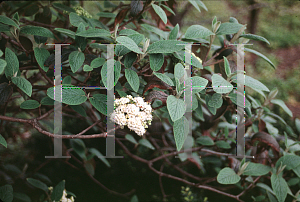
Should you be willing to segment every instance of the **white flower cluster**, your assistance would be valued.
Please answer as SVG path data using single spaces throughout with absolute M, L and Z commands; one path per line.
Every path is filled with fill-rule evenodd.
M 148 125 L 151 125 L 152 117 L 152 108 L 150 104 L 144 101 L 142 97 L 134 97 L 134 99 L 131 95 L 127 95 L 127 97 L 123 97 L 114 101 L 114 107 L 115 109 L 111 116 L 111 120 L 120 125 L 121 125 L 123 128 L 126 124 L 129 129 L 134 131 L 140 136 L 141 136 L 146 132 L 145 128 L 148 128 Z
M 72 8 L 76 11 L 76 13 L 77 15 L 82 16 L 89 18 L 92 18 L 92 15 L 91 15 L 83 8 L 79 5 L 76 6 Z M 71 12 L 67 11 L 63 11 L 64 14 L 68 14 Z
M 74 202 L 75 201 L 73 196 L 72 196 L 69 198 L 67 198 L 67 194 L 65 189 L 63 192 L 63 195 L 60 201 L 61 202 Z

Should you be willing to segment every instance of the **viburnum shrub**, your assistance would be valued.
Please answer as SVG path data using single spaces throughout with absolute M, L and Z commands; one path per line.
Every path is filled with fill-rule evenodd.
M 286 119 L 274 113 L 274 105 L 280 106 L 285 117 L 293 117 L 292 113 L 282 100 L 276 98 L 278 91 L 275 87 L 271 90 L 262 83 L 248 74 L 247 67 L 240 69 L 237 58 L 250 54 L 254 54 L 264 59 L 267 65 L 276 66 L 267 57 L 246 44 L 255 40 L 269 44 L 268 39 L 247 32 L 247 27 L 231 16 L 228 22 L 218 21 L 217 16 L 213 18 L 211 27 L 203 27 L 200 18 L 183 33 L 180 28 L 180 19 L 173 18 L 176 1 L 112 1 L 92 2 L 95 9 L 101 11 L 96 14 L 84 9 L 83 2 L 73 1 L 60 2 L 48 1 L 5 1 L 0 4 L 0 30 L 1 34 L 0 51 L 0 141 L 1 145 L 0 200 L 7 202 L 14 200 L 33 201 L 149 201 L 299 201 L 300 175 L 300 146 L 297 140 L 300 132 L 300 119 L 295 119 L 296 132 L 286 123 Z M 58 138 L 62 138 L 62 156 L 72 156 L 68 159 L 43 158 L 54 153 L 47 148 L 56 144 Z M 103 138 L 114 138 L 112 158 L 110 154 L 102 155 L 109 146 L 102 142 Z M 188 2 L 198 10 L 207 8 L 201 0 Z M 55 114 L 62 109 L 62 127 L 52 127 L 61 119 L 54 119 Z M 241 144 L 242 156 L 237 155 L 236 150 L 238 137 Z M 61 100 L 54 97 L 57 89 L 61 89 Z M 112 121 L 116 128 L 107 131 L 108 125 Z M 61 67 L 55 64 L 56 58 L 61 58 Z M 111 88 L 114 93 L 114 105 L 108 100 L 112 97 Z M 242 139 L 235 134 L 242 128 Z M 62 103 L 62 108 L 56 107 L 55 102 Z M 128 182 L 128 176 L 137 182 Z M 54 76 L 60 69 L 62 75 Z M 61 81 L 61 85 L 55 86 L 56 81 Z M 116 157 L 123 156 L 126 162 Z M 110 112 L 108 106 L 115 106 Z M 147 190 L 145 194 L 137 189 Z M 59 51 L 54 50 L 61 44 Z

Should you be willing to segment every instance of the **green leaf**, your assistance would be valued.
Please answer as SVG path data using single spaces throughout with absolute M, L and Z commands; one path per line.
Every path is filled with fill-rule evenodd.
M 51 195 L 51 201 L 60 201 L 63 195 L 63 192 L 65 188 L 65 180 L 63 180 L 60 182 L 55 186 Z
M 233 85 L 227 81 L 221 76 L 217 74 L 213 74 L 212 79 L 213 90 L 218 93 L 223 94 L 231 92 L 233 89 Z
M 70 12 L 75 12 L 75 10 L 74 9 L 67 6 L 63 4 L 59 3 L 53 3 L 52 5 L 56 8 L 57 8 L 64 11 L 64 10 Z
M 179 29 L 179 24 L 176 24 L 176 25 L 172 30 L 169 35 L 169 40 L 176 40 L 178 35 Z
M 83 103 L 87 100 L 87 98 L 84 91 L 82 89 L 70 86 L 68 89 L 69 86 L 67 85 L 63 85 L 62 92 L 62 103 L 70 105 L 79 105 Z M 48 88 L 47 93 L 47 94 L 50 98 L 54 100 L 54 87 L 50 87 L 52 88 Z
M 11 79 L 14 84 L 19 88 L 26 94 L 30 97 L 31 97 L 32 91 L 32 86 L 30 82 L 24 78 L 20 77 L 12 77 Z
M 222 141 L 217 141 L 216 143 L 217 147 L 225 149 L 230 149 L 231 147 L 229 143 L 225 141 L 221 140 Z
M 245 75 L 245 81 L 244 85 L 249 87 L 253 89 L 254 90 L 260 90 L 269 92 L 269 90 L 264 84 L 257 80 L 249 76 Z M 234 76 L 232 79 L 232 81 L 237 83 L 237 76 Z
M 102 155 L 102 153 L 98 151 L 98 150 L 94 148 L 90 148 L 89 151 L 90 153 L 98 157 L 107 167 L 111 167 L 110 163 L 108 162 L 106 158 Z
M 30 196 L 29 198 L 26 194 L 22 193 L 14 192 L 13 194 L 13 198 L 19 200 L 20 201 L 27 202 L 31 202 Z
M 42 69 L 46 72 L 48 71 L 49 67 L 47 67 L 44 65 L 45 61 L 49 58 L 50 54 L 48 50 L 43 48 L 39 48 L 37 46 L 34 50 L 34 54 L 37 61 L 37 62 Z
M 214 107 L 209 106 L 209 104 L 208 104 L 212 96 L 208 94 L 206 94 L 205 97 L 205 104 L 206 104 L 209 111 L 214 115 L 216 114 L 216 108 Z
M 239 182 L 241 178 L 240 177 L 240 176 L 235 173 L 235 171 L 228 167 L 226 167 L 222 169 L 219 173 L 217 177 L 217 181 L 221 184 L 235 184 Z
M 54 30 L 66 35 L 74 39 L 75 39 L 75 32 L 72 31 L 68 29 L 59 28 L 55 28 Z
M 105 115 L 107 115 L 107 95 L 101 94 L 94 94 L 93 97 L 89 98 L 90 101 L 93 106 L 100 112 Z
M 124 46 L 130 50 L 137 53 L 142 54 L 144 53 L 139 49 L 139 48 L 135 42 L 130 38 L 125 36 L 119 36 L 121 37 L 117 37 L 116 41 Z
M 205 5 L 202 1 L 198 0 L 196 0 L 197 4 L 201 7 L 207 11 L 208 11 L 207 7 Z
M 0 144 L 4 146 L 6 149 L 7 147 L 7 143 L 3 136 L 0 134 Z
M 129 68 L 132 67 L 133 63 L 135 62 L 137 58 L 137 54 L 133 52 L 129 52 L 129 53 L 125 55 L 124 62 L 124 64 L 125 68 Z
M 200 25 L 193 25 L 191 26 L 187 29 L 187 30 L 185 34 L 185 38 L 189 39 L 204 38 L 211 35 L 213 35 L 215 34 L 208 29 Z
M 167 84 L 171 86 L 174 86 L 174 84 L 172 80 L 166 75 L 161 73 L 153 72 L 153 74 Z
M 115 18 L 116 16 L 116 14 L 109 12 L 101 12 L 97 13 L 98 16 L 108 18 Z
M 219 108 L 222 106 L 223 102 L 222 95 L 217 93 L 215 93 L 215 95 L 214 93 L 208 103 L 208 105 L 212 107 Z
M 16 22 L 9 18 L 3 15 L 1 15 L 0 18 L 0 23 L 7 24 L 5 25 L 10 25 L 18 28 L 19 30 L 19 27 Z
M 81 23 L 86 27 L 88 26 L 88 22 L 87 24 L 86 21 L 75 13 L 73 12 L 71 12 L 69 16 L 70 22 L 74 27 L 79 27 L 80 23 Z
M 180 151 L 182 147 L 183 146 L 188 134 L 189 130 L 189 124 L 187 119 L 185 118 L 187 117 L 182 116 L 181 118 L 175 121 L 174 122 L 173 128 L 175 141 L 176 145 L 177 151 Z
M 158 54 L 149 54 L 150 66 L 153 71 L 157 71 L 160 70 L 164 62 L 164 55 L 160 53 L 156 53 Z
M 45 97 L 41 100 L 41 105 L 54 105 L 54 103 L 55 101 L 49 97 L 47 96 Z
M 43 27 L 34 26 L 30 25 L 26 25 L 28 26 L 25 26 L 20 29 L 20 33 L 26 34 L 39 36 L 52 38 L 55 39 L 55 38 L 52 32 L 49 30 Z
M 219 35 L 234 34 L 238 32 L 243 26 L 242 24 L 232 23 L 228 22 L 226 23 L 222 23 L 217 31 L 217 33 L 215 34 Z
M 167 39 L 168 35 L 168 32 L 165 32 L 153 26 L 146 24 L 141 24 L 141 26 L 147 30 L 156 34 L 162 37 L 163 39 Z
M 133 195 L 130 201 L 131 202 L 139 202 L 138 199 L 139 198 L 135 195 Z
M 83 71 L 88 72 L 92 71 L 94 69 L 88 65 L 84 65 L 83 67 Z
M 0 188 L 0 200 L 2 200 L 4 202 L 12 202 L 13 200 L 13 188 L 12 186 L 7 184 L 8 185 L 5 185 L 1 187 Z
M 273 173 L 271 176 L 271 182 L 272 188 L 279 202 L 284 202 L 286 198 L 288 190 L 288 186 L 286 182 L 282 176 L 279 176 L 275 174 L 277 173 Z
M 0 57 L 2 57 L 3 53 L 1 49 L 0 52 Z
M 169 95 L 167 99 L 167 108 L 169 112 L 171 118 L 173 122 L 177 121 L 179 119 L 184 115 L 186 108 L 185 104 L 183 100 L 179 99 L 172 95 Z
M 152 7 L 156 13 L 162 20 L 164 23 L 165 25 L 167 22 L 167 18 L 166 14 L 162 8 L 154 4 L 150 4 L 152 5 Z
M 283 156 L 277 160 L 275 167 L 277 168 L 282 164 L 283 166 L 286 165 L 285 169 L 290 170 L 295 168 L 299 166 L 300 166 L 300 157 L 296 155 L 289 154 L 284 156 Z
M 86 147 L 83 141 L 84 140 L 78 139 L 70 139 L 70 144 L 73 149 L 83 160 L 87 160 L 86 153 Z
M 191 77 L 192 81 L 191 80 L 192 84 L 192 88 L 193 88 L 192 90 L 193 94 L 201 91 L 206 88 L 207 83 L 208 85 L 208 80 L 204 78 L 198 76 L 195 76 Z M 186 79 L 186 82 L 188 82 L 188 79 Z
M 84 117 L 88 117 L 87 116 L 85 109 L 80 105 L 71 105 L 70 107 L 75 111 Z
M 252 53 L 259 56 L 265 60 L 275 69 L 276 69 L 275 65 L 270 61 L 272 60 L 270 60 L 264 55 L 252 49 L 246 48 L 244 48 L 244 51 Z
M 74 73 L 83 65 L 85 58 L 85 56 L 83 52 L 78 51 L 74 51 L 70 53 L 69 57 L 69 61 L 72 72 Z
M 290 110 L 282 100 L 277 99 L 273 99 L 272 101 L 271 99 L 271 103 L 279 105 L 290 117 L 293 117 L 292 111 Z
M 75 34 L 77 35 L 75 36 L 87 37 L 85 38 L 94 37 L 109 37 L 111 36 L 110 32 L 104 29 L 90 28 L 87 30 L 85 30 Z
M 31 178 L 27 178 L 25 179 L 29 182 L 28 183 L 35 187 L 45 191 L 46 192 L 48 192 L 48 186 L 42 182 L 38 180 Z
M 85 161 L 84 166 L 86 171 L 92 176 L 96 175 L 95 174 L 95 169 L 93 165 L 91 160 L 87 160 L 89 161 Z
M 270 45 L 269 41 L 265 38 L 264 37 L 252 34 L 243 34 L 239 36 L 241 37 L 253 40 L 262 41 L 268 43 Z
M 195 0 L 187 0 L 200 12 L 201 12 L 199 7 Z
M 10 27 L 7 25 L 3 25 L 5 24 L 0 23 L 0 32 L 7 32 L 5 31 L 9 32 L 10 31 Z
M 259 176 L 268 174 L 271 170 L 272 169 L 268 166 L 262 164 L 256 163 L 254 163 L 250 162 L 242 174 L 244 175 L 255 176 Z
M 137 144 L 137 142 L 133 136 L 129 134 L 126 134 L 125 137 L 126 139 L 134 144 Z
M 68 85 L 72 85 L 71 84 L 72 79 L 71 76 L 66 76 L 63 80 L 62 84 Z
M 144 146 L 152 150 L 156 150 L 155 149 L 151 143 L 146 139 L 140 139 L 139 142 L 139 144 Z
M 300 145 L 298 141 L 298 143 L 290 139 L 287 139 L 286 145 L 287 149 L 289 146 L 289 151 L 292 152 L 300 151 Z
M 239 23 L 237 19 L 233 17 L 230 17 L 229 22 L 232 23 Z
M 124 29 L 120 31 L 119 34 L 120 35 L 127 35 L 140 34 L 136 31 L 131 29 Z
M 198 138 L 197 137 L 196 142 L 202 145 L 209 146 L 214 145 L 214 141 L 208 136 L 202 136 Z
M 2 71 L 3 73 L 5 66 L 6 68 L 7 62 L 5 60 L 1 59 L 0 60 L 0 74 L 2 74 Z
M 100 153 L 97 149 L 93 148 L 90 148 L 89 151 L 90 153 L 96 156 L 108 167 L 110 167 L 110 164 L 106 159 L 101 153 L 101 151 Z
M 97 68 L 101 66 L 105 63 L 105 59 L 103 58 L 95 58 L 91 63 L 90 67 L 91 66 L 93 68 Z
M 230 66 L 228 61 L 226 57 L 224 56 L 223 55 L 224 62 L 225 72 L 228 77 L 230 76 L 231 72 Z
M 232 93 L 228 95 L 232 102 L 237 105 L 241 107 L 245 107 L 245 108 L 251 107 L 251 105 L 249 101 L 242 95 L 238 93 L 236 94 L 237 93 Z M 245 106 L 244 105 L 245 103 Z
M 174 15 L 176 15 L 172 9 L 165 5 L 161 4 L 162 8 L 163 7 L 168 11 Z
M 39 107 L 40 105 L 41 104 L 37 101 L 35 100 L 28 100 L 24 101 L 22 104 L 21 102 L 20 108 L 23 109 L 35 109 Z
M 108 90 L 112 89 L 119 79 L 121 70 L 121 65 L 119 61 L 112 60 L 114 61 L 114 66 L 110 67 L 107 67 L 107 60 L 104 64 L 101 70 L 101 75 L 102 81 L 105 86 Z M 114 73 L 114 85 L 107 85 L 109 84 L 108 81 L 112 81 L 113 80 L 112 77 Z M 108 79 L 108 72 L 110 73 L 110 77 Z
M 136 72 L 130 69 L 125 69 L 125 76 L 128 82 L 134 91 L 137 92 L 139 88 L 140 82 L 139 83 L 139 78 Z
M 13 51 L 8 48 L 6 48 L 5 51 L 5 60 L 7 64 L 5 70 L 5 74 L 7 78 L 8 79 L 9 79 L 16 74 L 19 70 L 19 61 L 16 55 Z
M 184 45 L 181 44 L 187 44 L 187 42 L 172 40 L 161 40 L 163 41 L 158 41 L 153 43 L 148 47 L 147 52 L 150 53 L 172 53 L 184 49 Z
M 122 56 L 132 51 L 125 46 L 120 44 L 116 46 L 115 50 L 115 54 L 118 56 Z M 139 45 L 144 38 L 144 35 L 140 34 L 135 34 L 131 35 L 126 36 L 131 39 L 135 42 L 136 45 Z
M 295 121 L 295 125 L 298 132 L 299 134 L 300 132 L 300 119 L 296 118 Z
M 174 74 L 175 78 L 177 78 L 181 84 L 184 80 L 185 70 L 182 64 L 181 63 L 177 63 L 175 66 L 174 70 Z

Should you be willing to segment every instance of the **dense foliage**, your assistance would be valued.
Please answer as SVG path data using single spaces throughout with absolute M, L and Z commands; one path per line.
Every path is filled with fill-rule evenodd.
M 0 148 L 1 156 L 0 167 L 0 199 L 6 202 L 17 201 L 214 201 L 300 201 L 300 146 L 297 140 L 300 133 L 300 120 L 295 118 L 296 132 L 278 115 L 272 112 L 272 105 L 278 105 L 292 118 L 292 113 L 282 100 L 276 98 L 277 88 L 270 90 L 261 82 L 247 74 L 247 68 L 239 72 L 236 59 L 240 53 L 236 45 L 258 40 L 269 44 L 268 39 L 247 32 L 247 26 L 239 23 L 233 16 L 226 22 L 220 22 L 216 16 L 209 28 L 202 26 L 200 21 L 189 27 L 185 33 L 180 32 L 179 24 L 172 24 L 169 18 L 174 15 L 175 1 L 148 1 L 93 2 L 99 10 L 99 19 L 95 19 L 76 0 L 62 3 L 41 1 L 1 2 L 0 30 L 1 34 L 0 51 Z M 129 126 L 115 128 L 116 156 L 125 158 L 105 158 L 108 115 L 107 90 L 114 87 L 115 99 L 128 96 L 141 97 L 153 106 L 153 117 L 147 110 L 149 128 L 139 128 L 139 135 Z M 57 134 L 58 129 L 54 127 L 54 82 L 55 54 L 54 43 L 63 44 L 61 53 L 62 101 L 63 120 L 62 136 Z M 53 154 L 53 137 L 63 138 L 63 156 L 71 156 L 71 159 L 44 158 Z M 237 129 L 245 127 L 245 156 L 236 156 Z M 258 55 L 274 68 L 272 61 L 258 51 L 245 45 L 244 52 Z M 245 94 L 237 92 L 239 75 L 244 75 Z M 201 0 L 190 1 L 197 11 L 208 9 Z M 108 57 L 107 44 L 116 44 L 113 58 Z M 187 94 L 190 98 L 191 104 L 186 104 Z M 110 78 L 108 72 L 113 72 L 114 79 Z M 184 48 L 192 44 L 190 52 Z M 103 88 L 91 90 L 90 86 Z M 253 96 L 255 90 L 261 97 Z M 243 108 L 244 112 L 237 111 L 238 107 Z M 285 127 L 279 127 L 278 121 Z M 186 115 L 192 111 L 191 117 Z

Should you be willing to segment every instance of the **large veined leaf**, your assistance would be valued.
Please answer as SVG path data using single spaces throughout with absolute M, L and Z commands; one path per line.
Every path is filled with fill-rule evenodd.
M 39 36 L 52 38 L 55 39 L 55 38 L 52 32 L 49 30 L 43 27 L 34 26 L 30 25 L 26 25 L 28 26 L 25 26 L 20 29 L 20 33 L 26 34 Z
M 44 66 L 44 62 L 49 58 L 50 54 L 48 50 L 43 48 L 39 48 L 37 46 L 34 50 L 34 54 L 37 61 L 40 67 L 46 72 L 48 71 L 49 67 Z
M 217 176 L 217 181 L 221 184 L 235 184 L 241 180 L 240 176 L 236 174 L 234 170 L 228 167 L 226 167 L 222 169 Z
M 264 55 L 260 53 L 259 52 L 252 49 L 246 48 L 244 48 L 244 51 L 249 52 L 250 52 L 259 56 L 265 60 L 275 69 L 276 69 L 275 65 L 273 64 L 271 60 L 270 60 Z
M 174 84 L 172 80 L 167 75 L 160 73 L 154 72 L 152 73 L 160 79 L 167 84 L 171 86 L 174 86 Z
M 160 69 L 162 66 L 164 62 L 164 55 L 160 53 L 156 53 L 158 54 L 149 54 L 149 56 L 150 68 L 154 71 L 156 71 L 160 70 Z
M 85 56 L 83 52 L 77 51 L 72 51 L 74 52 L 70 53 L 69 57 L 69 61 L 72 72 L 74 73 L 83 65 L 85 58 Z
M 177 151 L 180 151 L 188 135 L 189 129 L 189 124 L 187 119 L 185 118 L 187 117 L 182 116 L 181 118 L 175 121 L 173 126 L 174 136 L 175 141 L 176 145 Z
M 270 44 L 268 40 L 265 38 L 264 37 L 252 34 L 243 34 L 239 36 L 242 37 L 253 40 L 257 40 L 265 42 L 269 44 Z
M 32 86 L 30 82 L 24 78 L 20 77 L 12 77 L 11 79 L 14 84 L 19 88 L 26 94 L 30 97 L 31 97 L 32 91 Z
M 105 115 L 107 115 L 107 95 L 101 94 L 94 94 L 93 97 L 89 98 L 90 101 L 93 106 L 100 112 Z
M 48 192 L 48 186 L 44 183 L 39 180 L 38 180 L 31 178 L 27 178 L 28 183 L 29 183 L 33 186 L 40 189 L 46 191 L 44 192 Z
M 0 22 L 4 24 L 13 26 L 18 28 L 19 30 L 19 27 L 16 22 L 11 19 L 3 15 L 1 15 L 0 18 Z
M 209 99 L 208 105 L 212 107 L 219 108 L 222 106 L 223 102 L 222 95 L 218 93 L 214 93 L 216 94 L 213 94 L 210 100 Z
M 249 87 L 255 90 L 260 90 L 269 92 L 269 90 L 264 84 L 257 80 L 249 76 L 245 75 L 245 81 L 244 85 Z M 237 76 L 234 76 L 232 79 L 233 82 L 237 82 Z
M 192 78 L 191 76 L 192 82 L 192 88 L 193 88 L 192 90 L 193 94 L 201 91 L 206 88 L 207 83 L 208 85 L 208 80 L 204 78 L 197 76 L 193 76 Z M 188 82 L 188 79 L 185 81 Z
M 242 95 L 238 93 L 231 93 L 228 95 L 232 102 L 238 106 L 240 107 L 244 107 L 246 108 L 251 107 L 251 103 L 249 102 L 247 98 L 246 98 Z
M 155 150 L 154 146 L 148 141 L 150 140 L 144 139 L 140 139 L 139 142 L 139 144 L 144 146 L 152 150 Z
M 277 99 L 273 99 L 272 98 L 271 103 L 279 105 L 290 117 L 293 117 L 292 111 L 290 110 L 282 100 Z
M 68 29 L 59 28 L 55 28 L 54 30 L 66 35 L 74 39 L 75 39 L 75 32 L 72 31 Z
M 272 188 L 279 202 L 284 202 L 286 198 L 288 190 L 288 186 L 286 182 L 282 176 L 278 175 L 275 173 L 274 172 L 271 176 L 271 182 Z
M 214 35 L 214 33 L 208 29 L 200 25 L 194 25 L 190 26 L 187 30 L 185 34 L 185 38 L 189 39 L 204 38 L 211 35 Z
M 104 64 L 101 70 L 101 75 L 102 81 L 105 86 L 108 90 L 112 89 L 119 79 L 121 70 L 121 65 L 119 61 L 112 60 L 114 61 L 114 66 L 111 67 L 110 65 L 108 68 L 107 61 Z M 114 81 L 114 84 L 110 85 L 109 81 L 113 81 L 112 80 Z M 114 80 L 112 78 L 114 75 Z
M 188 64 L 198 68 L 203 69 L 202 62 L 202 60 L 198 57 L 197 57 L 193 54 L 191 54 L 191 60 L 185 60 L 185 51 L 177 51 L 179 52 L 175 52 L 174 55 L 177 58 L 183 61 Z
M 129 49 L 125 46 L 120 44 L 116 46 L 115 50 L 115 54 L 118 56 L 122 56 L 132 51 L 132 50 Z M 134 41 L 137 46 L 138 46 L 143 39 L 144 39 L 144 35 L 140 34 L 134 34 L 126 36 L 127 37 Z M 121 41 L 125 39 L 124 38 L 122 39 L 121 40 Z M 133 43 L 131 46 L 134 46 Z M 131 45 L 127 44 L 129 46 Z
M 171 118 L 173 122 L 174 122 L 181 118 L 184 114 L 186 109 L 185 102 L 183 100 L 179 99 L 172 95 L 169 95 L 167 99 L 167 108 L 169 112 Z
M 13 188 L 12 186 L 7 184 L 8 185 L 1 186 L 0 189 L 0 200 L 6 202 L 12 202 L 13 200 Z
M 223 55 L 224 63 L 225 72 L 227 76 L 228 77 L 229 77 L 231 73 L 231 71 L 229 63 L 226 57 L 224 56 Z
M 148 47 L 147 52 L 150 53 L 172 53 L 184 49 L 184 44 L 187 44 L 187 42 L 172 40 L 161 40 L 163 41 L 159 41 L 155 42 Z
M 87 117 L 86 110 L 80 105 L 70 105 L 71 108 L 78 113 L 84 117 Z
M 179 79 L 180 83 L 182 83 L 184 79 L 185 71 L 185 70 L 182 64 L 181 63 L 177 63 L 174 68 L 174 74 L 175 78 Z
M 165 25 L 167 22 L 167 17 L 165 11 L 159 6 L 154 4 L 150 4 L 152 5 L 152 7 L 156 13 L 162 20 L 164 23 Z
M 51 195 L 51 200 L 54 201 L 60 201 L 61 197 L 62 199 L 64 188 L 65 190 L 65 180 L 63 180 L 60 182 L 55 186 Z
M 160 36 L 164 39 L 167 39 L 168 35 L 168 32 L 163 31 L 159 29 L 156 27 L 146 24 L 141 24 L 141 26 L 147 30 L 156 34 Z
M 99 158 L 107 167 L 111 167 L 110 163 L 109 163 L 105 157 L 104 158 L 103 154 L 96 149 L 94 148 L 90 148 L 89 151 L 91 154 Z
M 78 33 L 76 33 L 77 36 L 86 37 L 86 38 L 93 37 L 105 37 L 105 36 L 109 37 L 111 36 L 110 32 L 104 29 L 90 28 L 90 29 L 82 31 Z
M 231 92 L 233 89 L 233 85 L 227 81 L 221 76 L 217 74 L 213 74 L 212 79 L 213 90 L 218 93 L 222 94 Z
M 67 85 L 63 85 L 62 92 L 62 103 L 70 105 L 79 105 L 83 103 L 87 100 L 87 98 L 84 91 L 82 89 Z M 54 100 L 54 87 L 48 88 L 47 93 L 47 94 L 50 98 Z
M 198 138 L 197 137 L 196 142 L 202 145 L 209 146 L 214 145 L 214 141 L 208 136 L 202 136 Z
M 277 160 L 276 165 L 275 167 L 278 168 L 282 163 L 282 166 L 286 165 L 285 169 L 286 168 L 288 170 L 293 169 L 299 166 L 300 166 L 300 157 L 296 155 L 293 155 L 289 154 L 284 156 L 283 156 L 279 159 Z
M 20 108 L 23 109 L 35 109 L 39 107 L 40 105 L 41 104 L 37 101 L 35 100 L 28 100 L 24 101 L 22 104 L 21 102 Z
M 243 26 L 244 25 L 240 24 L 227 22 L 226 23 L 222 23 L 218 29 L 216 33 L 218 35 L 234 34 L 238 32 Z
M 125 69 L 125 76 L 128 82 L 134 91 L 137 92 L 139 88 L 140 82 L 139 83 L 139 78 L 136 72 L 130 69 Z
M 179 24 L 176 24 L 176 25 L 172 30 L 169 35 L 169 40 L 176 40 L 177 38 L 177 37 L 179 30 Z
M 87 24 L 86 21 L 75 13 L 73 12 L 71 12 L 69 16 L 70 22 L 73 26 L 78 27 L 79 27 L 80 23 L 84 23 L 82 24 L 86 27 L 88 26 L 88 22 Z
M 17 71 L 18 73 L 19 67 L 19 63 L 18 59 L 16 55 L 13 51 L 8 48 L 6 48 L 5 51 L 5 60 L 7 64 L 5 70 L 5 74 L 8 79 L 9 79 L 16 74 Z
M 144 53 L 139 49 L 139 48 L 135 42 L 130 38 L 125 36 L 119 36 L 121 37 L 117 37 L 116 41 L 124 46 L 130 50 L 137 53 L 142 54 Z
M 247 166 L 242 174 L 245 175 L 254 176 L 258 176 L 265 175 L 271 171 L 271 168 L 268 166 L 262 164 L 256 163 L 254 163 L 250 162 Z

